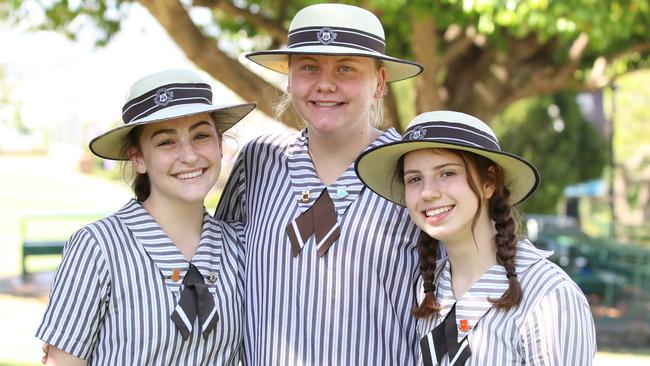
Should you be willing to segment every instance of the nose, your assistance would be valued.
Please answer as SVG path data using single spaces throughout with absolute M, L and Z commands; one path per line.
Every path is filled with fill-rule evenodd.
M 180 142 L 180 158 L 182 162 L 187 163 L 193 163 L 197 161 L 198 159 L 198 155 L 193 144 L 187 141 L 182 141 L 184 142 Z
M 322 69 L 320 73 L 319 72 L 319 77 L 317 81 L 317 88 L 318 92 L 329 93 L 336 91 L 336 86 L 335 77 L 333 72 L 325 69 Z
M 421 192 L 421 197 L 425 200 L 429 200 L 440 197 L 440 189 L 437 182 L 434 180 L 429 179 L 425 179 L 424 182 L 424 186 Z

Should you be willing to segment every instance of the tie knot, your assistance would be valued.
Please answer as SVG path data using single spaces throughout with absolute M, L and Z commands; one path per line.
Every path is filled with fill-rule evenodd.
M 188 270 L 184 278 L 182 283 L 187 286 L 196 285 L 205 283 L 204 280 L 203 276 L 200 272 L 196 266 L 191 263 L 190 262 Z

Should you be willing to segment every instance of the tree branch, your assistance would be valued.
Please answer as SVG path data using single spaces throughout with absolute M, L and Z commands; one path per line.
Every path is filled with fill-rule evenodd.
M 261 12 L 254 13 L 249 10 L 238 7 L 230 1 L 220 0 L 194 0 L 193 5 L 207 7 L 213 9 L 218 9 L 229 15 L 236 17 L 242 17 L 248 22 L 254 25 L 259 29 L 264 29 L 271 37 L 274 43 L 281 44 L 285 44 L 287 40 L 288 31 L 282 26 L 281 21 L 284 17 L 279 17 L 277 21 L 264 17 Z M 280 11 L 284 11 L 284 9 L 280 9 Z
M 268 96 L 274 92 L 279 95 L 280 90 L 272 86 L 263 79 L 223 52 L 218 48 L 215 41 L 204 36 L 192 21 L 187 12 L 178 0 L 138 0 L 141 4 L 145 6 L 163 27 L 174 41 L 183 51 L 190 60 L 245 100 L 257 101 L 259 109 L 269 116 L 273 116 L 273 104 Z M 295 114 L 291 114 L 282 122 L 291 127 L 297 128 L 300 119 Z

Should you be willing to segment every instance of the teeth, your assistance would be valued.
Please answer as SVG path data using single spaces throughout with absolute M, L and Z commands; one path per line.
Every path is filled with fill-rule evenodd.
M 441 214 L 448 211 L 453 207 L 451 206 L 447 206 L 439 208 L 433 210 L 425 211 L 426 216 L 429 217 Z
M 177 177 L 181 179 L 190 179 L 199 176 L 203 173 L 203 169 L 192 172 L 184 173 L 177 174 Z
M 339 102 L 315 102 L 316 105 L 326 107 L 331 107 L 336 106 L 340 104 Z

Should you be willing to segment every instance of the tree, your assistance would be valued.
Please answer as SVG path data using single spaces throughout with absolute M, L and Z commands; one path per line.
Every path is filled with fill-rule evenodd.
M 556 204 L 561 200 L 565 186 L 600 178 L 607 160 L 606 142 L 596 129 L 582 117 L 574 93 L 559 93 L 554 95 L 528 99 L 516 103 L 508 108 L 497 120 L 495 131 L 504 150 L 517 154 L 532 162 L 538 169 L 541 175 L 541 183 L 536 194 L 521 205 L 524 212 L 554 214 L 557 210 Z
M 474 1 L 450 0 L 360 0 L 344 2 L 365 7 L 379 16 L 386 30 L 388 54 L 414 60 L 425 66 L 425 72 L 412 82 L 413 97 L 404 86 L 391 86 L 385 102 L 387 123 L 401 129 L 404 118 L 425 110 L 444 108 L 463 111 L 490 121 L 511 104 L 528 97 L 545 95 L 564 90 L 585 90 L 603 88 L 614 77 L 629 71 L 647 67 L 650 53 L 650 4 L 645 0 L 541 0 L 519 1 L 496 0 Z M 272 116 L 272 95 L 280 95 L 278 89 L 237 61 L 236 55 L 243 51 L 280 46 L 285 42 L 290 19 L 300 8 L 318 1 L 263 0 L 259 1 L 237 0 L 139 0 L 167 31 L 170 36 L 194 63 L 246 100 L 255 100 L 262 111 Z M 106 43 L 120 28 L 120 14 L 134 1 L 124 0 L 98 1 L 38 0 L 46 14 L 42 28 L 60 30 L 72 37 L 79 18 L 92 20 L 104 34 L 99 43 Z M 25 15 L 20 0 L 4 2 L 13 12 L 0 9 L 0 16 L 19 18 Z M 210 23 L 199 23 L 190 16 L 191 11 L 198 8 L 210 9 L 212 16 Z M 297 120 L 295 115 L 287 118 L 284 122 L 295 127 Z M 238 42 L 244 37 L 251 42 Z

